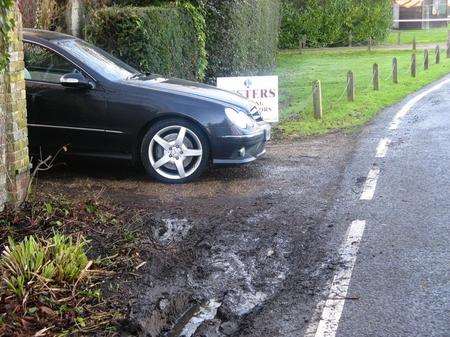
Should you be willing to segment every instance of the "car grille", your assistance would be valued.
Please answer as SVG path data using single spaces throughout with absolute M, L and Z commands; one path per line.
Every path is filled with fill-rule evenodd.
M 257 106 L 253 106 L 250 111 L 250 115 L 255 121 L 259 122 L 263 121 L 261 114 Z

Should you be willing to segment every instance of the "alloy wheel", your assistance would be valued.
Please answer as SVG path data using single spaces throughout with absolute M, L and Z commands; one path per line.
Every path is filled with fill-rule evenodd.
M 168 179 L 174 180 L 178 180 L 186 178 L 195 173 L 199 166 L 202 160 L 203 152 L 201 141 L 194 131 L 184 126 L 175 125 L 166 127 L 158 131 L 153 137 L 149 145 L 148 154 L 150 163 L 155 171 L 160 175 Z

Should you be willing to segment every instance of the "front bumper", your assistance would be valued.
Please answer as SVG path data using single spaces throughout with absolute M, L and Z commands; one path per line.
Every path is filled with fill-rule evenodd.
M 248 134 L 238 135 L 226 135 L 219 137 L 218 144 L 219 151 L 215 151 L 216 153 L 213 159 L 213 164 L 220 165 L 224 165 L 245 164 L 254 161 L 265 153 L 265 147 L 271 136 L 271 126 L 266 123 L 260 123 L 256 131 Z

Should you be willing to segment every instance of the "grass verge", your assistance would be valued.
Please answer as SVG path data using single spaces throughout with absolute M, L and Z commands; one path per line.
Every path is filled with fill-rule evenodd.
M 441 56 L 441 64 L 434 64 L 434 53 L 430 53 L 430 70 L 423 71 L 423 55 L 420 51 L 417 56 L 417 78 L 412 78 L 410 74 L 411 51 L 399 51 L 383 50 L 368 52 L 349 49 L 341 49 L 334 51 L 308 51 L 302 54 L 293 51 L 281 52 L 278 57 L 278 66 L 276 72 L 280 79 L 280 122 L 279 127 L 284 134 L 302 136 L 321 134 L 338 129 L 343 129 L 363 125 L 374 117 L 378 111 L 399 101 L 409 94 L 418 90 L 429 83 L 442 77 L 450 72 L 450 59 L 446 58 L 445 52 Z M 322 120 L 314 119 L 312 108 L 312 82 L 317 79 L 322 81 L 324 116 Z M 356 98 L 354 102 L 348 102 L 346 96 L 347 70 L 352 70 L 356 77 Z M 378 62 L 380 70 L 380 91 L 374 91 L 372 85 L 372 65 Z M 394 84 L 391 77 L 392 61 L 393 57 L 397 57 L 399 66 L 399 84 Z
M 417 44 L 428 44 L 446 42 L 448 37 L 448 30 L 445 26 L 441 28 L 433 28 L 428 30 L 424 29 L 402 30 L 398 31 L 394 30 L 390 33 L 387 39 L 386 43 L 390 45 L 398 45 L 398 34 L 400 31 L 400 44 L 412 44 L 415 36 Z

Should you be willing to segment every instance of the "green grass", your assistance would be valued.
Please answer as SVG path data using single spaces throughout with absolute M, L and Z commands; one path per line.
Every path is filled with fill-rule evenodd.
M 430 68 L 427 72 L 423 70 L 423 54 L 419 52 L 417 57 L 418 69 L 416 78 L 410 77 L 410 67 L 411 51 L 366 51 L 341 50 L 323 52 L 313 51 L 302 54 L 295 52 L 283 52 L 279 54 L 277 71 L 280 81 L 280 127 L 286 135 L 305 135 L 322 134 L 337 129 L 349 128 L 362 125 L 372 119 L 380 109 L 391 105 L 399 101 L 409 94 L 419 89 L 429 83 L 442 77 L 450 72 L 450 60 L 445 58 L 445 54 L 441 55 L 441 65 L 434 64 L 434 54 L 430 54 Z M 324 116 L 323 120 L 316 120 L 313 115 L 312 108 L 312 82 L 317 79 L 321 80 L 323 95 Z M 347 70 L 352 70 L 356 77 L 356 100 L 348 103 L 345 90 L 347 82 Z M 374 63 L 378 63 L 380 68 L 380 91 L 373 91 L 372 86 L 372 67 Z M 392 59 L 395 55 L 398 59 L 399 67 L 399 84 L 394 84 L 390 78 Z
M 416 42 L 419 44 L 428 44 L 446 42 L 448 35 L 448 31 L 446 27 L 441 28 L 434 28 L 427 30 L 423 29 L 411 30 L 400 30 L 400 43 L 403 44 L 412 44 L 414 36 L 416 37 Z M 386 42 L 390 45 L 398 45 L 398 33 L 399 31 L 393 30 L 389 35 Z

